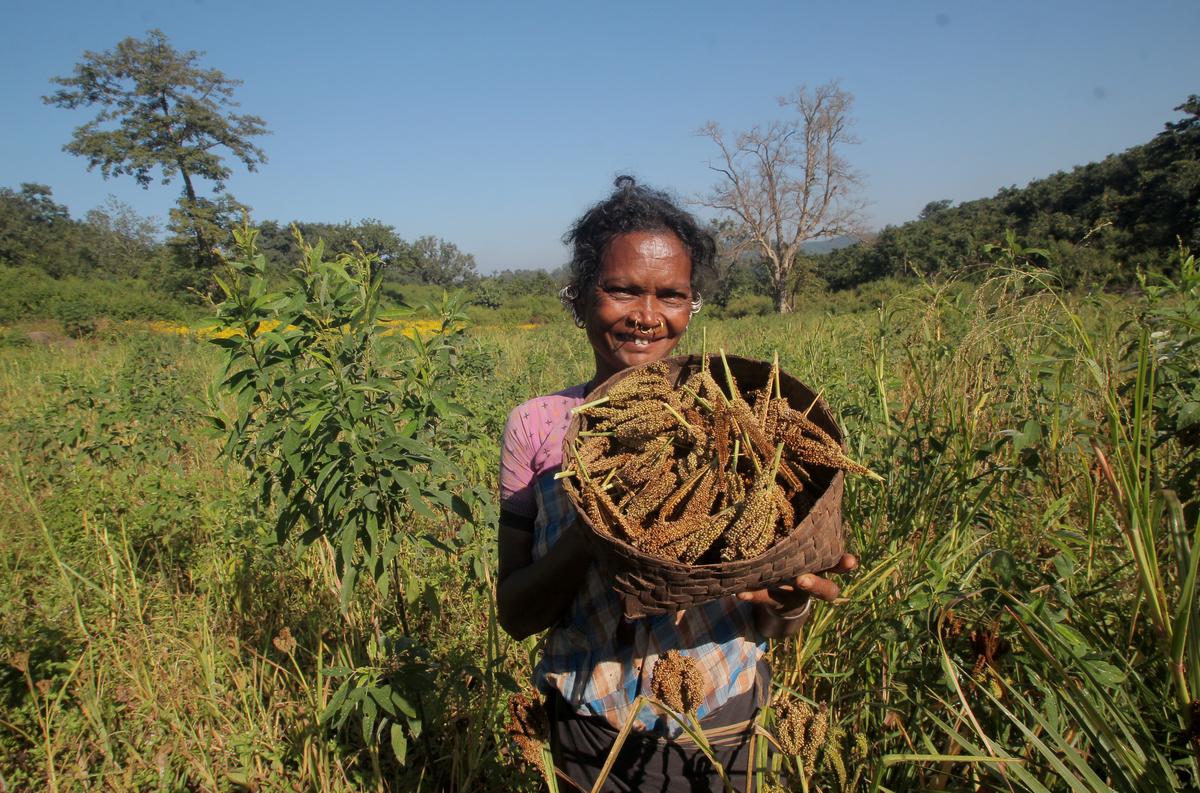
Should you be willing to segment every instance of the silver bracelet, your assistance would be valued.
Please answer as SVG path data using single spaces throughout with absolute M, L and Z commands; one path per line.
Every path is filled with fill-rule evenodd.
M 812 608 L 813 603 L 813 599 L 810 595 L 804 605 L 799 610 L 794 613 L 776 611 L 775 613 L 778 618 L 784 621 L 791 621 L 801 619 L 808 616 Z

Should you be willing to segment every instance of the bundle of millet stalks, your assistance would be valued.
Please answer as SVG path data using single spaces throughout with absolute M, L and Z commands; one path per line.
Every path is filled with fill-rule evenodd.
M 875 474 L 847 457 L 836 439 L 808 418 L 812 405 L 798 411 L 781 396 L 777 354 L 765 386 L 742 394 L 722 351 L 724 389 L 709 368 L 709 356 L 703 356 L 700 371 L 675 388 L 669 380 L 667 363 L 659 362 L 630 371 L 600 398 L 574 409 L 584 422 L 567 454 L 563 476 L 576 476 L 578 494 L 591 525 L 651 556 L 694 565 L 756 558 L 794 529 L 820 495 L 831 468 L 878 478 Z

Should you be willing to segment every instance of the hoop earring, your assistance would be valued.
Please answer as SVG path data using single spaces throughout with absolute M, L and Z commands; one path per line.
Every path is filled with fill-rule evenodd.
M 703 299 L 700 293 L 697 291 L 690 304 L 690 316 L 696 315 L 701 309 L 703 305 Z
M 575 325 L 579 328 L 585 327 L 585 321 L 580 315 L 578 309 L 577 302 L 579 298 L 579 293 L 577 285 L 571 282 L 560 289 L 557 295 L 563 305 L 571 314 Z

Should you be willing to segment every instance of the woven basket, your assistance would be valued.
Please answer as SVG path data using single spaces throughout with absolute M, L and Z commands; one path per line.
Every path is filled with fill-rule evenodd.
M 825 488 L 806 515 L 796 511 L 799 522 L 793 530 L 758 557 L 719 563 L 690 565 L 646 554 L 589 522 L 578 488 L 570 476 L 561 480 L 583 524 L 586 543 L 623 599 L 625 615 L 632 618 L 678 610 L 737 593 L 766 587 L 808 572 L 817 572 L 832 567 L 843 554 L 841 506 L 845 472 L 816 467 L 810 470 L 818 488 Z M 811 409 L 808 417 L 844 446 L 843 435 L 826 403 L 801 382 L 781 371 L 779 390 L 790 406 L 801 411 Z M 740 390 L 744 392 L 762 387 L 768 380 L 772 364 L 757 360 L 728 356 L 727 361 Z M 701 356 L 679 356 L 666 359 L 669 380 L 676 388 L 701 370 Z M 564 461 L 569 459 L 577 434 L 586 427 L 587 418 L 577 414 L 571 420 L 564 441 Z M 612 376 L 588 395 L 588 401 L 602 397 L 612 386 L 635 369 L 627 369 Z M 718 356 L 710 356 L 710 367 L 720 383 L 723 366 Z

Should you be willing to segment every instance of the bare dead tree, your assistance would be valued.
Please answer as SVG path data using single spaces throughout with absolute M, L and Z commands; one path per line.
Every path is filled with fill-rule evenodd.
M 783 314 L 792 310 L 792 288 L 797 282 L 795 270 L 801 245 L 808 240 L 860 234 L 864 201 L 853 196 L 860 179 L 840 153 L 846 145 L 858 142 L 849 131 L 852 96 L 834 81 L 811 90 L 803 86 L 778 101 L 780 106 L 793 108 L 797 116 L 739 133 L 730 140 L 715 122 L 709 122 L 697 133 L 711 138 L 721 150 L 721 162 L 708 166 L 722 177 L 708 194 L 697 199 L 699 204 L 730 213 L 739 227 L 744 244 L 761 254 L 767 262 L 776 310 Z

